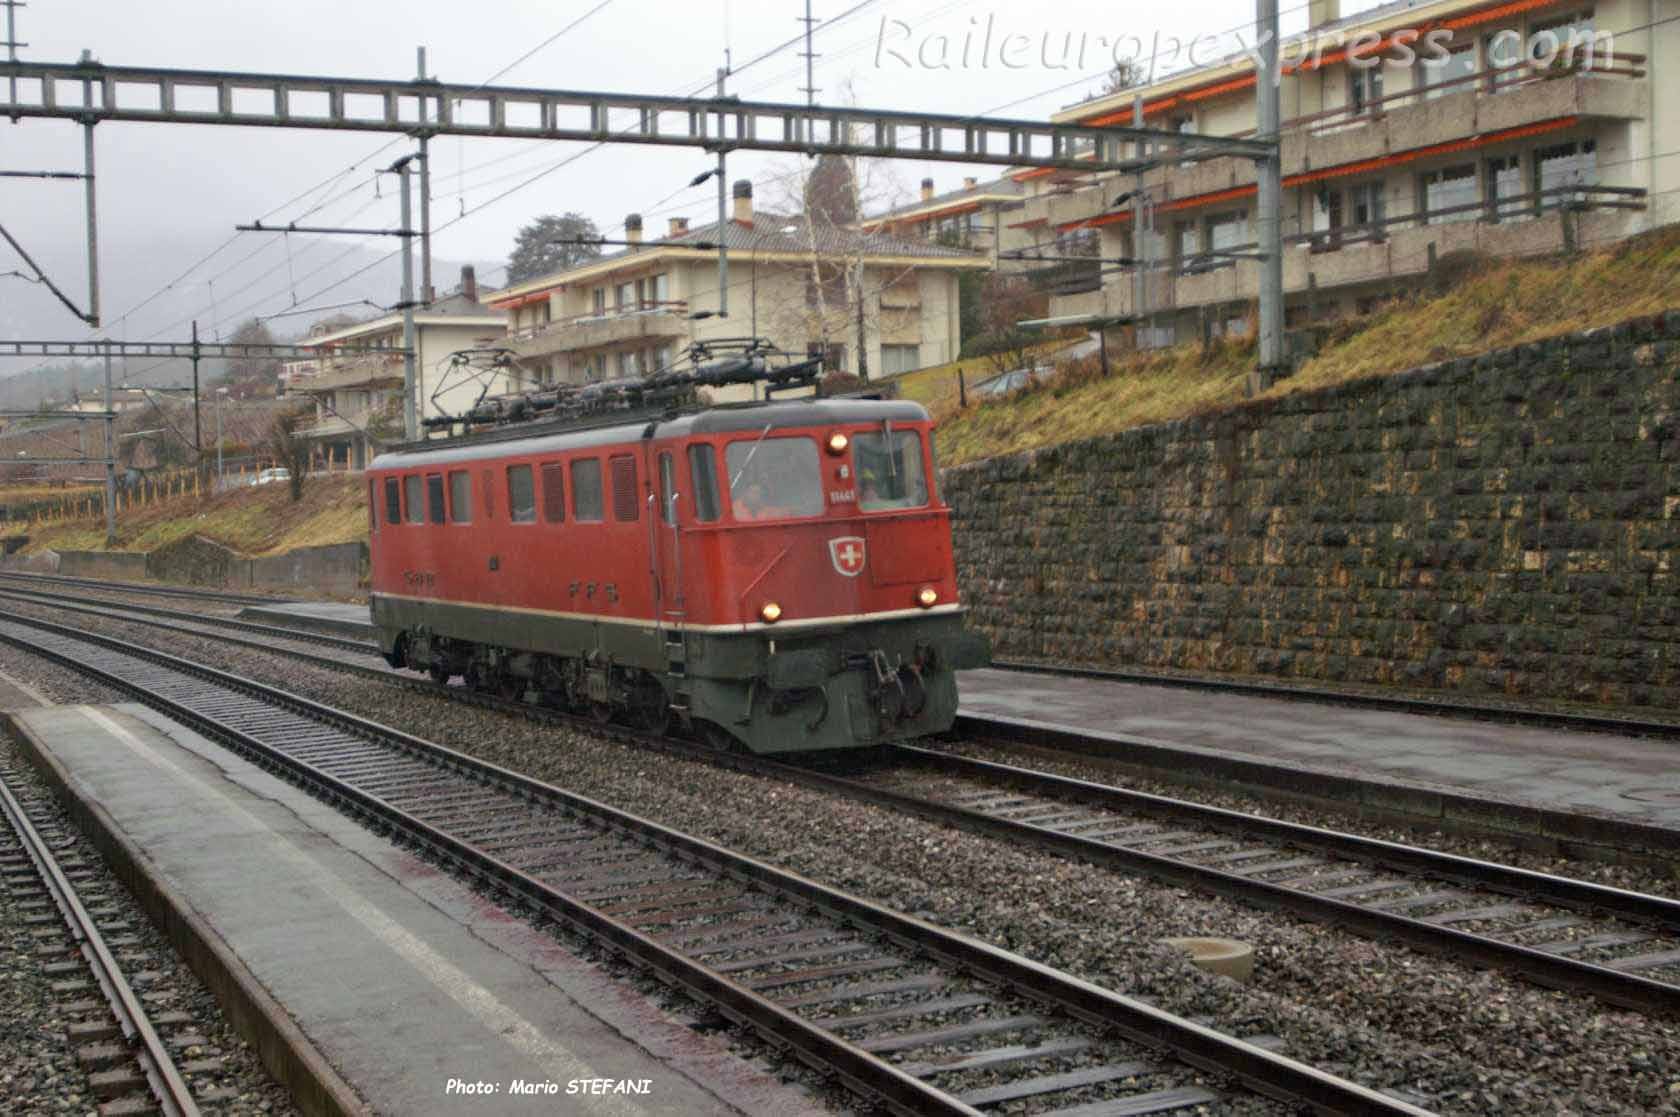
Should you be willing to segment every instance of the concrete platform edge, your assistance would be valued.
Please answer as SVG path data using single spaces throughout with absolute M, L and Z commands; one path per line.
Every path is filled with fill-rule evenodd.
M 1408 825 L 1424 825 L 1455 833 L 1512 841 L 1523 846 L 1582 859 L 1621 862 L 1630 854 L 1666 865 L 1680 863 L 1680 830 L 1510 800 L 1503 800 L 1414 783 L 1373 780 L 1316 769 L 1272 763 L 1215 750 L 992 715 L 959 714 L 952 732 L 1041 746 L 1107 761 L 1173 782 L 1225 788 L 1246 787 L 1358 812 L 1374 819 Z
M 26 726 L 9 712 L 0 711 L 0 721 L 12 732 L 56 796 L 147 913 L 215 997 L 229 1021 L 257 1053 L 266 1069 L 290 1090 L 299 1109 L 312 1117 L 365 1117 L 372 1112 L 209 925 L 200 918 L 121 831 L 101 805 L 82 795 L 58 760 Z

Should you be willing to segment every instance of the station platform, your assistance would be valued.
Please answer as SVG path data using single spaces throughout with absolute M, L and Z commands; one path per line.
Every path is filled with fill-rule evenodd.
M 1231 757 L 1339 776 L 1388 781 L 1431 789 L 1451 789 L 1481 797 L 1607 817 L 1680 831 L 1680 742 L 1603 733 L 1531 727 L 1493 722 L 1148 684 L 990 668 L 962 673 L 959 679 L 959 714 L 1038 722 L 1053 728 L 1116 737 L 1115 755 L 1122 755 L 1126 739 L 1153 742 L 1214 757 Z
M 720 1041 L 688 1029 L 635 991 L 458 882 L 287 784 L 142 705 L 19 708 L 8 716 L 28 748 L 46 757 L 50 777 L 63 786 L 124 845 L 142 874 L 171 899 L 168 933 L 179 942 L 182 923 L 198 923 L 207 950 L 231 957 L 250 985 L 272 998 L 322 1081 L 295 1094 L 328 1100 L 316 1111 L 418 1114 L 556 1112 L 622 1117 L 821 1112 L 810 1096 L 739 1060 Z M 515 1082 L 533 1085 L 537 1093 L 515 1093 Z
M 323 602 L 289 602 L 270 605 L 244 607 L 236 616 L 242 620 L 293 627 L 344 637 L 374 639 L 377 633 L 370 619 L 369 606 L 363 605 Z

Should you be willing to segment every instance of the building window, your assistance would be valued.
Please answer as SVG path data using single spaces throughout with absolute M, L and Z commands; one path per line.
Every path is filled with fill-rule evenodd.
M 1539 22 L 1531 26 L 1526 53 L 1528 60 L 1537 68 L 1555 70 L 1589 68 L 1597 62 L 1594 11 L 1588 10 Z M 1606 33 L 1606 47 L 1610 46 L 1610 38 Z
M 595 287 L 592 292 L 592 309 L 594 314 L 598 316 L 606 314 L 606 291 L 605 287 Z
M 1441 224 L 1475 219 L 1477 214 L 1474 208 L 1478 202 L 1475 164 L 1465 164 L 1426 173 L 1420 176 L 1420 200 L 1425 224 Z
M 535 497 L 532 470 L 529 465 L 514 465 L 507 468 L 508 502 L 510 520 L 515 523 L 532 523 L 536 520 Z
M 599 522 L 604 520 L 600 463 L 598 459 L 591 458 L 574 461 L 571 466 L 572 504 L 574 519 L 580 522 Z
M 1521 215 L 1523 205 L 1518 199 L 1523 192 L 1523 180 L 1520 156 L 1514 154 L 1486 160 L 1484 178 L 1487 207 L 1487 219 L 1493 223 Z
M 1350 115 L 1355 116 L 1380 113 L 1380 102 L 1383 96 L 1382 60 L 1378 59 L 1374 64 L 1367 66 L 1350 66 L 1348 70 L 1349 76 L 1349 92 L 1348 103 Z
M 564 481 L 564 465 L 560 462 L 543 463 L 541 470 L 543 510 L 544 521 L 551 524 L 561 523 L 565 520 Z
M 1596 140 L 1586 139 L 1540 148 L 1534 152 L 1533 163 L 1534 194 L 1538 195 L 1536 209 L 1542 211 L 1567 205 L 1582 198 L 1573 188 L 1597 185 Z
M 637 472 L 635 458 L 630 455 L 615 455 L 610 459 L 615 520 L 622 522 L 635 522 L 638 518 Z
M 386 521 L 390 524 L 397 524 L 401 522 L 401 498 L 399 480 L 394 477 L 388 477 L 385 482 L 385 493 Z
M 915 344 L 882 344 L 881 349 L 883 374 L 890 376 L 913 371 L 921 367 L 919 358 L 920 346 Z
M 1420 57 L 1418 65 L 1418 79 L 1424 90 L 1424 99 L 1429 100 L 1470 89 L 1474 83 L 1468 80 L 1477 70 L 1475 43 L 1464 43 L 1448 47 L 1446 58 Z
M 1208 251 L 1216 256 L 1211 262 L 1211 266 L 1228 266 L 1235 263 L 1231 257 L 1216 254 L 1232 252 L 1249 241 L 1247 211 L 1238 212 L 1210 217 L 1207 224 Z
M 1314 194 L 1312 210 L 1312 231 L 1315 235 L 1313 243 L 1316 248 L 1333 248 L 1339 246 L 1344 222 L 1343 197 L 1341 190 L 1322 188 Z
M 423 486 L 422 476 L 416 475 L 411 475 L 404 478 L 405 484 L 406 518 L 408 523 L 419 524 L 424 522 Z
M 433 474 L 426 477 L 428 517 L 430 523 L 440 525 L 446 522 L 444 478 L 441 474 Z
M 1176 223 L 1174 231 L 1176 257 L 1181 267 L 1195 258 L 1200 252 L 1199 228 L 1194 221 Z
M 1486 36 L 1483 41 L 1483 64 L 1487 74 L 1487 87 L 1494 92 L 1503 91 L 1522 78 L 1525 72 L 1522 66 L 1525 56 L 1523 39 L 1519 29 L 1507 28 Z
M 1384 234 L 1385 206 L 1384 187 L 1382 181 L 1371 181 L 1351 187 L 1348 191 L 1348 208 L 1354 225 L 1362 228 L 1374 238 L 1380 239 Z
M 694 490 L 696 518 L 702 522 L 716 522 L 721 516 L 716 470 L 715 448 L 709 444 L 692 444 L 688 449 L 688 453 L 692 485 Z
M 615 295 L 615 308 L 618 313 L 624 313 L 634 308 L 635 292 L 635 285 L 630 282 L 624 282 L 617 285 Z
M 453 523 L 470 523 L 472 518 L 471 509 L 471 483 L 470 474 L 464 470 L 457 470 L 449 473 L 450 497 L 450 518 Z

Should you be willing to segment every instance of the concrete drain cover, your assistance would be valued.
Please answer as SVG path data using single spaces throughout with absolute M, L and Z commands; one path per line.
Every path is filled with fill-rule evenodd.
M 1680 805 L 1680 788 L 1648 788 L 1646 789 L 1635 789 L 1621 793 L 1622 798 L 1638 801 L 1665 804 L 1675 804 Z

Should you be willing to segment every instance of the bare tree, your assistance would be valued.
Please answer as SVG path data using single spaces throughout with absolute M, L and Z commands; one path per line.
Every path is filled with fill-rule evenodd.
M 1041 315 L 1048 298 L 1019 276 L 994 272 L 985 277 L 979 296 L 979 317 L 980 333 L 975 342 L 974 351 L 987 357 L 994 370 L 999 374 L 1027 367 L 1030 363 L 1030 351 L 1037 338 L 1020 327 L 1019 322 Z
M 299 436 L 298 432 L 309 424 L 310 413 L 306 411 L 294 411 L 277 416 L 270 430 L 269 446 L 278 465 L 288 470 L 288 481 L 291 500 L 295 503 L 301 499 L 305 478 L 310 462 L 310 447 L 307 440 Z

